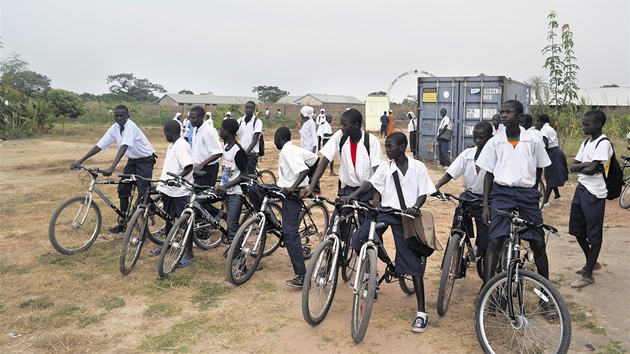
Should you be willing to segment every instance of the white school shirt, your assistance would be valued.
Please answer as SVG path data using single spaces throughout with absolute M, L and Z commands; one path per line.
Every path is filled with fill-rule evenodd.
M 327 123 L 326 117 L 325 113 L 321 113 L 317 116 L 316 120 L 317 132 L 317 136 L 323 137 L 323 134 L 322 129 L 323 125 Z
M 127 145 L 128 147 L 124 155 L 130 159 L 136 159 L 149 157 L 153 155 L 155 151 L 143 132 L 140 129 L 134 122 L 128 119 L 124 126 L 124 131 L 121 137 L 120 126 L 118 123 L 113 124 L 99 141 L 96 145 L 102 150 L 108 150 L 111 145 L 115 142 L 118 146 Z
M 186 166 L 193 164 L 192 154 L 190 146 L 183 138 L 178 138 L 177 140 L 169 145 L 164 159 L 162 171 L 160 177 L 161 180 L 167 180 L 173 178 L 166 173 L 169 172 L 179 175 L 183 171 Z M 171 197 L 179 197 L 188 196 L 190 193 L 188 189 L 183 186 L 168 186 L 160 182 L 156 188 L 159 191 Z M 193 177 L 192 171 L 183 178 L 191 182 Z
M 303 148 L 296 146 L 290 141 L 285 143 L 279 154 L 278 169 L 278 177 L 277 185 L 282 188 L 288 188 L 292 187 L 300 173 L 305 170 L 306 170 L 316 162 L 317 158 L 316 154 Z M 309 184 L 309 179 L 307 176 L 299 185 L 298 187 L 304 187 Z
M 408 124 L 408 133 L 415 132 L 417 128 L 417 118 L 413 118 L 415 119 L 411 119 Z
M 543 136 L 540 131 L 535 128 L 533 126 L 526 130 L 529 132 L 530 132 L 539 138 L 543 143 L 543 147 L 544 147 L 544 143 Z
M 446 171 L 453 179 L 456 179 L 463 175 L 463 187 L 470 192 L 480 195 L 483 195 L 484 180 L 486 171 L 482 169 L 477 170 L 477 167 L 474 158 L 478 147 L 469 148 L 463 151 L 451 164 Z
M 403 176 L 394 161 L 386 162 L 381 164 L 373 175 L 369 180 L 372 185 L 381 195 L 381 205 L 401 209 L 400 201 L 397 193 L 393 175 L 394 171 L 398 171 L 398 175 L 406 208 L 411 207 L 415 204 L 418 197 L 422 195 L 428 195 L 433 194 L 436 190 L 434 185 L 428 174 L 426 167 L 423 163 L 407 155 L 408 164 L 407 174 Z
M 229 150 L 225 150 L 221 158 L 221 174 L 220 185 L 224 185 L 233 180 L 241 176 L 244 171 L 246 175 L 247 163 L 247 157 L 243 148 L 239 144 L 235 143 Z M 238 184 L 231 187 L 226 190 L 226 194 L 242 194 L 242 187 Z M 243 170 L 239 169 L 240 164 Z
M 321 130 L 320 128 L 322 140 L 323 139 L 330 139 L 332 135 L 332 129 L 330 124 L 326 121 L 325 124 L 321 125 Z
M 500 132 L 505 130 L 505 127 L 501 122 L 498 127 L 498 128 L 495 129 L 493 125 L 493 136 L 499 133 Z
M 446 126 L 448 128 L 446 129 L 452 130 L 452 125 L 448 116 L 449 115 L 445 115 L 442 119 L 438 128 L 438 130 L 439 130 Z
M 254 116 L 253 115 L 251 119 L 248 124 L 245 120 L 245 116 L 238 119 L 239 129 L 237 133 L 239 139 L 239 143 L 245 151 L 251 144 L 255 133 L 262 133 L 263 124 L 261 120 Z M 255 144 L 250 153 L 259 153 L 259 144 Z
M 557 132 L 551 127 L 549 123 L 545 123 L 541 128 L 540 132 L 542 136 L 547 138 L 548 142 L 548 148 L 558 147 L 559 145 L 557 134 Z
M 586 146 L 582 143 L 576 156 L 575 160 L 582 162 L 602 161 L 605 167 L 607 173 L 609 165 L 608 161 L 611 157 L 613 153 L 613 148 L 609 141 L 601 141 L 596 149 L 597 142 L 604 138 L 605 134 L 603 134 L 594 141 L 589 140 L 586 144 Z M 578 182 L 582 184 L 589 192 L 598 198 L 605 198 L 607 195 L 607 190 L 603 174 L 599 173 L 589 175 L 578 173 Z
M 217 130 L 212 126 L 203 122 L 199 128 L 193 128 L 192 150 L 194 167 L 200 164 L 211 156 L 217 154 L 222 154 L 224 149 L 222 146 Z M 218 163 L 220 159 L 218 159 L 206 165 L 213 165 Z
M 301 129 L 299 130 L 300 136 L 300 143 L 302 148 L 312 152 L 314 147 L 316 148 L 318 145 L 317 140 L 316 129 L 316 125 L 313 119 L 308 118 L 302 125 Z
M 504 186 L 530 188 L 534 186 L 536 182 L 536 168 L 542 168 L 550 165 L 551 162 L 545 150 L 542 141 L 533 133 L 526 131 L 523 127 L 519 127 L 520 131 L 520 139 L 515 149 L 507 139 L 506 132 L 502 131 L 489 140 L 484 147 L 477 160 L 477 166 L 489 172 L 494 174 L 494 182 Z
M 355 187 L 359 187 L 374 174 L 373 168 L 379 166 L 383 161 L 383 156 L 379 140 L 373 134 L 368 134 L 370 150 L 369 156 L 363 141 L 365 132 L 361 131 L 361 138 L 357 145 L 356 160 L 356 167 L 352 162 L 350 143 L 351 139 L 348 137 L 341 149 L 341 155 L 339 151 L 339 145 L 342 135 L 342 131 L 338 130 L 322 148 L 320 152 L 323 157 L 332 162 L 336 156 L 340 155 L 340 165 L 338 175 L 341 182 L 347 186 Z

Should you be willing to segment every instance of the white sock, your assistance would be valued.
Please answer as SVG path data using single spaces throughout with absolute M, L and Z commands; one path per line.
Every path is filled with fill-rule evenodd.
M 418 311 L 417 314 L 416 318 L 417 317 L 421 317 L 426 320 L 427 318 L 428 317 L 426 312 L 422 312 Z

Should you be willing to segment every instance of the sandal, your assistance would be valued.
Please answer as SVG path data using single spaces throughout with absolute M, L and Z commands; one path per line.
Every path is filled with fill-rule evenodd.
M 560 319 L 557 310 L 553 304 L 549 302 L 543 302 L 545 303 L 541 303 L 541 305 L 543 309 L 543 314 L 548 323 L 552 324 L 559 323 Z
M 182 258 L 179 263 L 178 262 L 177 268 L 184 268 L 188 266 L 192 263 L 194 262 L 194 258 L 189 258 L 191 259 L 186 258 Z
M 161 248 L 158 247 L 150 251 L 148 254 L 149 257 L 159 256 L 161 253 Z
M 598 262 L 597 261 L 594 267 L 593 271 L 597 271 L 602 269 L 602 265 Z M 584 273 L 585 268 L 583 267 L 575 271 L 576 274 L 580 274 L 580 275 Z
M 581 288 L 592 284 L 595 282 L 594 277 L 592 277 L 589 279 L 582 277 L 571 283 L 571 285 L 572 288 Z

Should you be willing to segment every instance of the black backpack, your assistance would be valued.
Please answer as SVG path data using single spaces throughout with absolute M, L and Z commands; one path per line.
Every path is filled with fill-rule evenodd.
M 613 149 L 613 153 L 608 163 L 609 167 L 607 173 L 603 172 L 603 175 L 608 193 L 606 197 L 607 200 L 614 200 L 620 196 L 623 184 L 623 172 L 614 152 L 614 146 L 612 146 L 612 143 L 606 136 L 598 141 L 595 148 L 598 146 L 601 141 L 605 140 L 609 141 Z M 586 139 L 583 144 L 584 148 L 589 140 L 589 139 Z

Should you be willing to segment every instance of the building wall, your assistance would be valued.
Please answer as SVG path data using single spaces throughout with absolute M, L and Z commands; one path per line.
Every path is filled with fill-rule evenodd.
M 163 106 L 176 106 L 179 104 L 171 98 L 167 96 L 164 96 L 158 103 L 158 105 Z

